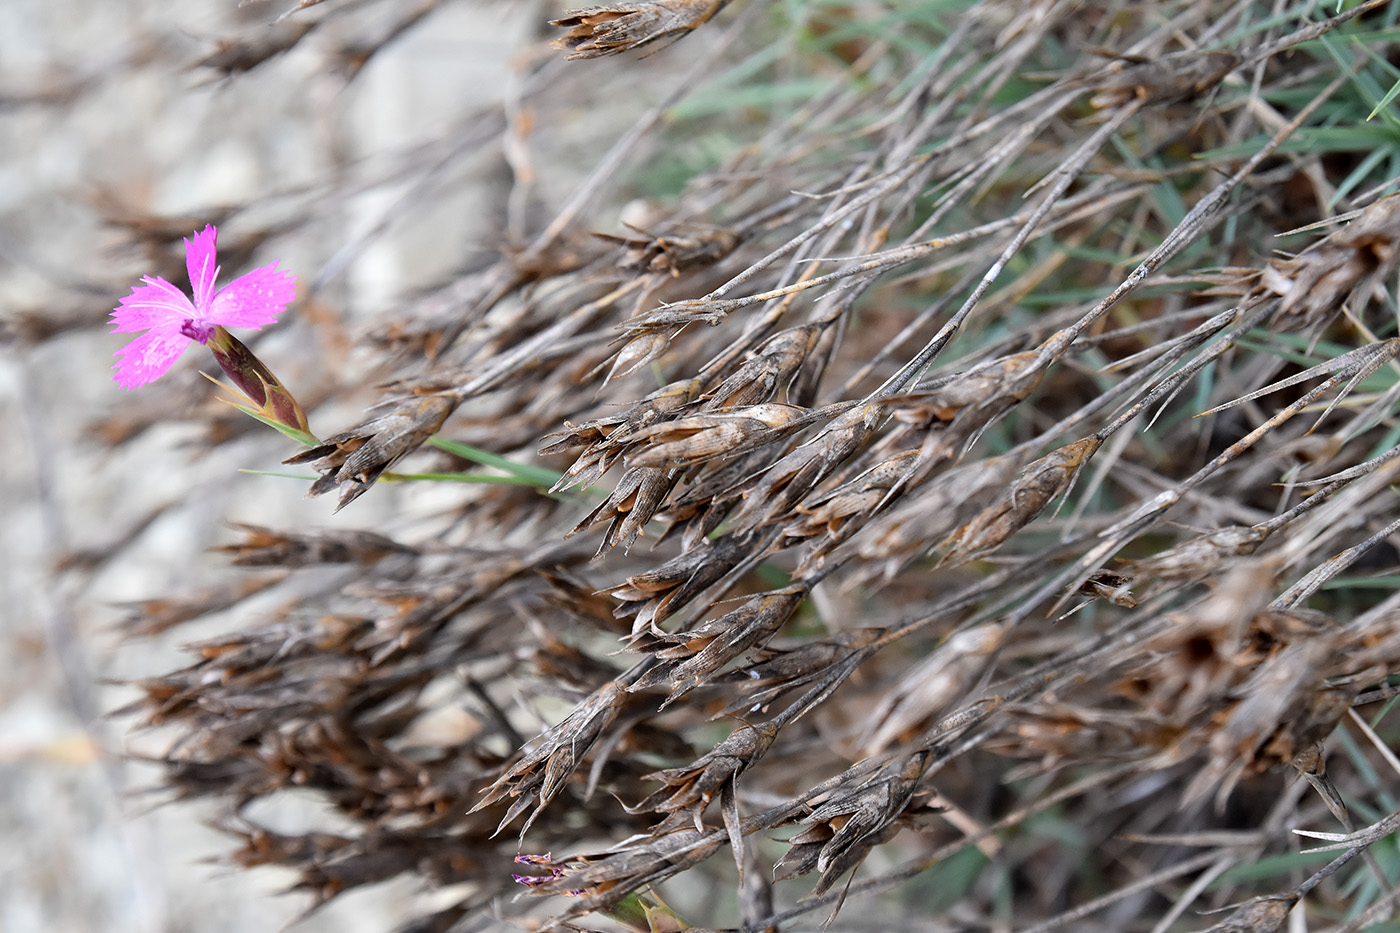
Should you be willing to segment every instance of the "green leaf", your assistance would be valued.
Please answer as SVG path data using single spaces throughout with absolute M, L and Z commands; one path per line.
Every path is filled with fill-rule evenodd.
M 525 486 L 539 488 L 539 484 L 516 476 L 502 476 L 491 474 L 465 472 L 403 473 L 393 473 L 387 472 L 381 475 L 380 480 L 390 482 L 423 481 L 453 482 Z
M 438 435 L 432 435 L 428 440 L 429 444 L 453 455 L 486 466 L 497 468 L 516 478 L 519 484 L 548 489 L 552 487 L 565 475 L 542 467 L 518 463 L 497 454 L 444 438 Z
M 307 475 L 277 471 L 273 471 L 239 468 L 238 472 L 254 475 L 259 475 L 292 479 L 303 481 L 314 481 L 317 477 L 313 475 Z

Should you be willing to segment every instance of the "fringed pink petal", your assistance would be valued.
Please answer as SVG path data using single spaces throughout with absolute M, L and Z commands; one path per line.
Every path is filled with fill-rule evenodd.
M 208 307 L 207 320 L 220 326 L 242 328 L 259 328 L 275 322 L 277 317 L 296 296 L 296 276 L 277 269 L 277 261 L 250 272 L 231 282 L 217 293 Z
M 154 329 L 129 343 L 114 354 L 119 360 L 114 366 L 116 372 L 114 378 L 123 388 L 130 389 L 148 384 L 167 372 L 191 341 L 177 331 Z
M 195 306 L 199 311 L 199 316 L 207 316 L 214 291 L 214 286 L 218 271 L 216 251 L 217 245 L 217 229 L 212 225 L 207 225 L 204 229 L 184 241 L 186 246 L 186 262 Z
M 183 321 L 197 316 L 196 310 L 189 298 L 175 286 L 162 278 L 146 276 L 142 278 L 145 284 L 133 287 L 131 294 L 122 299 L 111 315 L 114 326 L 113 333 L 126 333 L 158 328 L 177 330 Z

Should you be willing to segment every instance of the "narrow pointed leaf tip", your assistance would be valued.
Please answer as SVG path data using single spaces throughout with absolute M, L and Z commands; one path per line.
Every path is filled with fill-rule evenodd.
M 296 277 L 277 268 L 277 262 L 252 270 L 216 291 L 217 265 L 217 229 L 211 224 L 184 240 L 192 297 L 161 277 L 145 276 L 112 312 L 113 333 L 146 332 L 117 352 L 114 380 L 127 390 L 149 384 L 167 372 L 192 340 L 205 344 L 216 326 L 257 329 L 275 322 L 278 316 L 296 296 Z

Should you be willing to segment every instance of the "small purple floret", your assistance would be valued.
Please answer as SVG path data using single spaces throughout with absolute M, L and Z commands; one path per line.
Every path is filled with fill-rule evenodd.
M 167 372 L 191 341 L 206 343 L 216 326 L 258 329 L 273 322 L 295 297 L 295 276 L 277 269 L 277 262 L 250 271 L 216 291 L 215 283 L 219 269 L 216 263 L 217 229 L 212 224 L 185 240 L 187 268 L 193 299 L 161 277 L 144 276 L 112 313 L 115 333 L 147 332 L 116 352 L 115 380 L 127 390 L 150 383 Z
M 516 863 L 536 866 L 549 869 L 550 874 L 538 876 L 512 874 L 513 881 L 528 886 L 541 885 L 561 877 L 565 874 L 564 869 L 552 864 L 552 857 L 549 852 L 543 855 L 519 854 L 513 859 Z

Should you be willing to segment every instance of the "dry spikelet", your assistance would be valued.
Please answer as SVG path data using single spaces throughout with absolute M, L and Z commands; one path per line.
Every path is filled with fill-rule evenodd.
M 187 622 L 229 608 L 285 579 L 286 574 L 278 572 L 238 578 L 216 585 L 189 592 L 127 604 L 129 612 L 116 626 L 128 637 L 150 637 Z
M 320 495 L 336 488 L 341 491 L 337 510 L 366 492 L 385 470 L 420 446 L 437 431 L 460 402 L 458 397 L 435 395 L 404 400 L 392 411 L 369 420 L 356 427 L 326 439 L 324 443 L 287 459 L 285 463 L 309 463 L 323 475 L 311 485 L 310 496 Z
M 612 4 L 583 8 L 550 23 L 570 30 L 565 36 L 553 41 L 553 47 L 569 52 L 568 59 L 583 59 L 610 55 L 641 47 L 666 37 L 679 37 L 705 23 L 726 4 L 728 0 L 642 0 L 638 2 Z
M 759 535 L 731 533 L 691 550 L 687 551 L 651 570 L 630 576 L 624 583 L 602 591 L 623 603 L 616 611 L 619 617 L 634 615 L 633 630 L 634 637 L 654 628 L 656 623 L 676 612 L 711 586 L 722 580 L 751 555 L 759 542 Z
M 215 49 L 192 64 L 191 68 L 211 68 L 226 76 L 249 71 L 291 49 L 315 27 L 316 23 L 296 22 L 275 27 L 250 36 L 231 37 L 218 40 Z
M 882 406 L 876 403 L 867 403 L 852 408 L 838 415 L 813 438 L 797 447 L 775 462 L 756 479 L 746 494 L 742 510 L 735 520 L 735 527 L 741 530 L 751 530 L 775 521 L 836 470 L 839 465 L 860 450 L 873 436 L 884 414 Z
M 558 432 L 564 438 L 542 448 L 540 454 L 551 454 L 585 448 L 557 485 L 556 489 L 592 484 L 611 466 L 619 462 L 638 432 L 664 421 L 693 401 L 703 388 L 703 379 L 695 378 L 669 384 L 645 397 L 622 414 L 577 425 L 568 425 L 566 431 Z
M 483 798 L 472 807 L 472 813 L 499 802 L 511 801 L 497 831 L 504 828 L 529 806 L 534 805 L 535 811 L 520 828 L 522 837 L 547 804 L 558 795 L 593 746 L 618 717 L 629 696 L 625 683 L 620 679 L 605 684 L 583 701 L 559 724 L 549 729 L 536 740 L 537 744 L 518 761 L 503 772 L 498 779 L 483 791 Z
M 1258 665 L 1262 658 L 1247 638 L 1248 615 L 1230 620 L 1224 627 L 1212 613 L 1171 615 L 1172 625 L 1167 631 L 1143 642 L 1137 663 L 1123 672 L 1130 680 L 1130 689 L 1164 721 L 1184 728 L 1199 719 L 1235 688 L 1247 671 Z
M 780 695 L 825 677 L 848 665 L 853 660 L 864 656 L 865 649 L 887 633 L 885 628 L 861 628 L 847 631 L 789 649 L 778 650 L 758 648 L 751 652 L 761 659 L 748 666 L 712 679 L 716 683 L 722 683 L 740 695 L 723 709 L 719 715 L 741 715 L 764 711 Z
M 373 532 L 353 530 L 286 531 L 239 523 L 233 526 L 246 534 L 245 539 L 237 544 L 218 546 L 213 551 L 232 555 L 232 563 L 237 566 L 276 566 L 290 568 L 320 564 L 347 563 L 370 565 L 392 554 L 417 554 L 417 550 Z
M 654 468 L 692 466 L 715 458 L 732 456 L 753 447 L 773 442 L 809 422 L 812 410 L 792 405 L 767 403 L 660 423 L 635 432 L 629 439 L 641 445 L 625 457 L 629 466 Z
M 896 822 L 910 805 L 927 763 L 927 754 L 920 753 L 894 760 L 856 788 L 836 792 L 802 821 L 808 828 L 788 839 L 789 851 L 774 866 L 774 880 L 782 880 L 817 870 L 821 875 L 812 893 L 818 896 L 826 892 L 848 871 L 858 866 L 875 846 L 891 838 L 899 828 Z
M 860 752 L 863 756 L 875 755 L 897 742 L 905 743 L 933 724 L 953 701 L 964 696 L 969 686 L 979 682 L 986 668 L 1003 644 L 1006 626 L 993 623 L 953 634 L 927 657 L 912 668 L 890 689 L 885 692 L 859 732 Z
M 1364 301 L 1377 290 L 1384 295 L 1384 284 L 1393 278 L 1400 255 L 1400 197 L 1392 195 L 1370 205 L 1355 219 L 1296 257 L 1271 260 L 1262 268 L 1260 287 L 1281 298 L 1281 309 L 1296 320 L 1295 326 L 1309 328 L 1321 326 L 1331 320 L 1354 296 Z
M 1039 351 L 1028 351 L 988 363 L 952 377 L 939 387 L 907 395 L 891 401 L 891 412 L 895 419 L 911 426 L 914 431 L 925 435 L 924 454 L 926 469 L 931 469 L 941 461 L 955 456 L 962 445 L 985 429 L 998 416 L 1029 396 L 1043 378 L 1048 361 Z
M 800 368 L 814 349 L 826 326 L 822 324 L 808 324 L 779 332 L 770 338 L 754 352 L 753 356 L 716 388 L 705 393 L 705 410 L 722 411 L 768 402 L 780 388 L 791 403 L 798 404 L 792 397 L 792 387 L 800 373 Z
M 1146 580 L 1154 577 L 1173 582 L 1202 580 L 1228 566 L 1230 559 L 1251 556 L 1269 536 L 1269 529 L 1261 526 L 1231 526 L 1187 540 L 1151 558 L 1129 562 L 1123 569 L 1137 580 Z
M 1240 698 L 1211 737 L 1209 763 L 1188 786 L 1184 796 L 1189 800 L 1201 798 L 1213 791 L 1216 802 L 1222 804 L 1241 776 L 1283 764 L 1291 764 L 1299 753 L 1329 735 L 1351 704 L 1352 692 L 1346 688 L 1330 689 L 1325 685 L 1328 657 L 1335 649 L 1328 638 L 1315 638 L 1286 646 L 1261 663 L 1239 688 Z
M 1144 746 L 1150 747 L 1165 741 L 1163 735 L 1175 735 L 1159 723 L 1139 713 L 1099 708 L 1093 700 L 1081 704 L 1048 697 L 1031 702 L 1007 707 L 1009 723 L 999 736 L 989 740 L 985 747 L 997 754 L 1013 758 L 1040 758 L 1031 773 L 1051 772 L 1068 762 L 1141 757 Z
M 497 262 L 483 270 L 460 277 L 442 288 L 427 292 L 407 309 L 406 313 L 388 323 L 372 334 L 370 338 L 395 350 L 420 354 L 435 362 L 456 350 L 457 338 L 501 305 L 508 296 L 517 295 L 533 284 L 564 277 L 583 268 L 599 253 L 591 238 L 567 234 L 545 242 L 533 243 L 526 249 L 505 245 Z M 472 371 L 455 370 L 439 363 L 440 376 L 417 387 L 412 379 L 397 383 L 412 392 L 442 391 L 472 376 Z M 482 115 L 483 131 L 495 123 L 504 131 L 506 123 L 498 110 Z
M 1061 448 L 1026 466 L 1013 481 L 1002 499 L 977 515 L 950 538 L 950 549 L 941 562 L 955 566 L 1001 545 L 1013 534 L 1036 518 L 1050 502 L 1071 486 L 1083 466 L 1103 442 L 1092 435 Z
M 1275 933 L 1283 929 L 1289 915 L 1300 898 L 1297 894 L 1267 895 L 1254 898 L 1239 907 L 1225 920 L 1207 929 L 1202 933 Z
M 674 875 L 704 861 L 720 850 L 727 838 L 721 832 L 687 829 L 664 832 L 656 836 L 626 841 L 601 854 L 575 856 L 559 864 L 563 871 L 559 876 L 531 890 L 537 894 L 564 894 L 576 899 L 570 906 L 566 916 L 578 916 L 610 906 L 626 894 Z
M 603 240 L 624 246 L 629 254 L 622 267 L 636 272 L 665 274 L 675 278 L 694 269 L 712 265 L 728 257 L 742 241 L 741 235 L 732 229 L 693 226 L 688 231 L 655 236 L 627 237 L 598 233 L 593 235 Z M 565 25 L 562 20 L 553 25 Z
M 778 735 L 778 726 L 772 722 L 742 725 L 706 754 L 689 765 L 656 772 L 644 776 L 644 780 L 659 781 L 664 785 L 630 810 L 637 812 L 649 811 L 670 814 L 684 814 L 693 821 L 697 830 L 703 830 L 702 813 L 725 785 L 735 786 L 739 776 L 764 756 Z
M 628 375 L 639 370 L 661 357 L 670 346 L 671 338 L 666 334 L 655 332 L 648 332 L 639 335 L 630 340 L 617 352 L 605 381 L 610 382 Z
M 746 487 L 756 473 L 772 463 L 772 452 L 761 447 L 729 460 L 711 461 L 691 471 L 685 471 L 688 481 L 679 487 L 665 507 L 666 517 L 670 524 L 663 536 L 670 536 L 680 529 L 683 549 L 691 550 L 702 545 L 731 513 L 742 499 Z
M 751 597 L 738 608 L 717 618 L 705 621 L 692 630 L 655 636 L 658 644 L 648 644 L 647 648 L 653 656 L 663 662 L 638 680 L 633 690 L 670 683 L 671 689 L 666 705 L 711 679 L 720 668 L 752 647 L 763 645 L 788 621 L 810 591 L 806 585 L 795 584 L 785 588 Z
M 803 517 L 788 524 L 783 529 L 784 545 L 822 534 L 830 540 L 840 540 L 849 535 L 848 526 L 860 527 L 864 520 L 875 514 L 879 507 L 892 497 L 894 491 L 908 481 L 920 456 L 920 450 L 907 450 L 886 458 L 840 486 L 799 503 L 792 509 Z
M 1100 74 L 1086 80 L 1099 91 L 1090 101 L 1091 107 L 1102 108 L 1119 106 L 1134 98 L 1153 104 L 1168 103 L 1199 95 L 1215 87 L 1239 65 L 1241 59 L 1232 52 L 1222 51 L 1203 52 L 1183 51 L 1150 60 L 1126 58 L 1112 64 Z
M 656 515 L 678 478 L 675 470 L 641 467 L 627 470 L 609 496 L 578 523 L 569 534 L 575 534 L 594 524 L 606 521 L 611 522 L 596 553 L 601 554 L 610 548 L 621 545 L 625 551 L 644 530 L 646 524 Z
M 950 532 L 996 499 L 1014 478 L 1018 465 L 1017 457 L 1004 455 L 957 467 L 934 478 L 918 494 L 857 532 L 846 547 L 855 549 L 860 556 L 878 567 L 882 565 L 886 576 L 892 576 L 903 566 L 930 550 Z M 818 543 L 813 554 L 820 555 L 822 549 Z
M 1107 570 L 1097 570 L 1087 580 L 1078 587 L 1077 592 L 1087 597 L 1105 599 L 1120 607 L 1133 608 L 1138 604 L 1138 599 L 1131 593 L 1132 578 L 1127 575 Z

